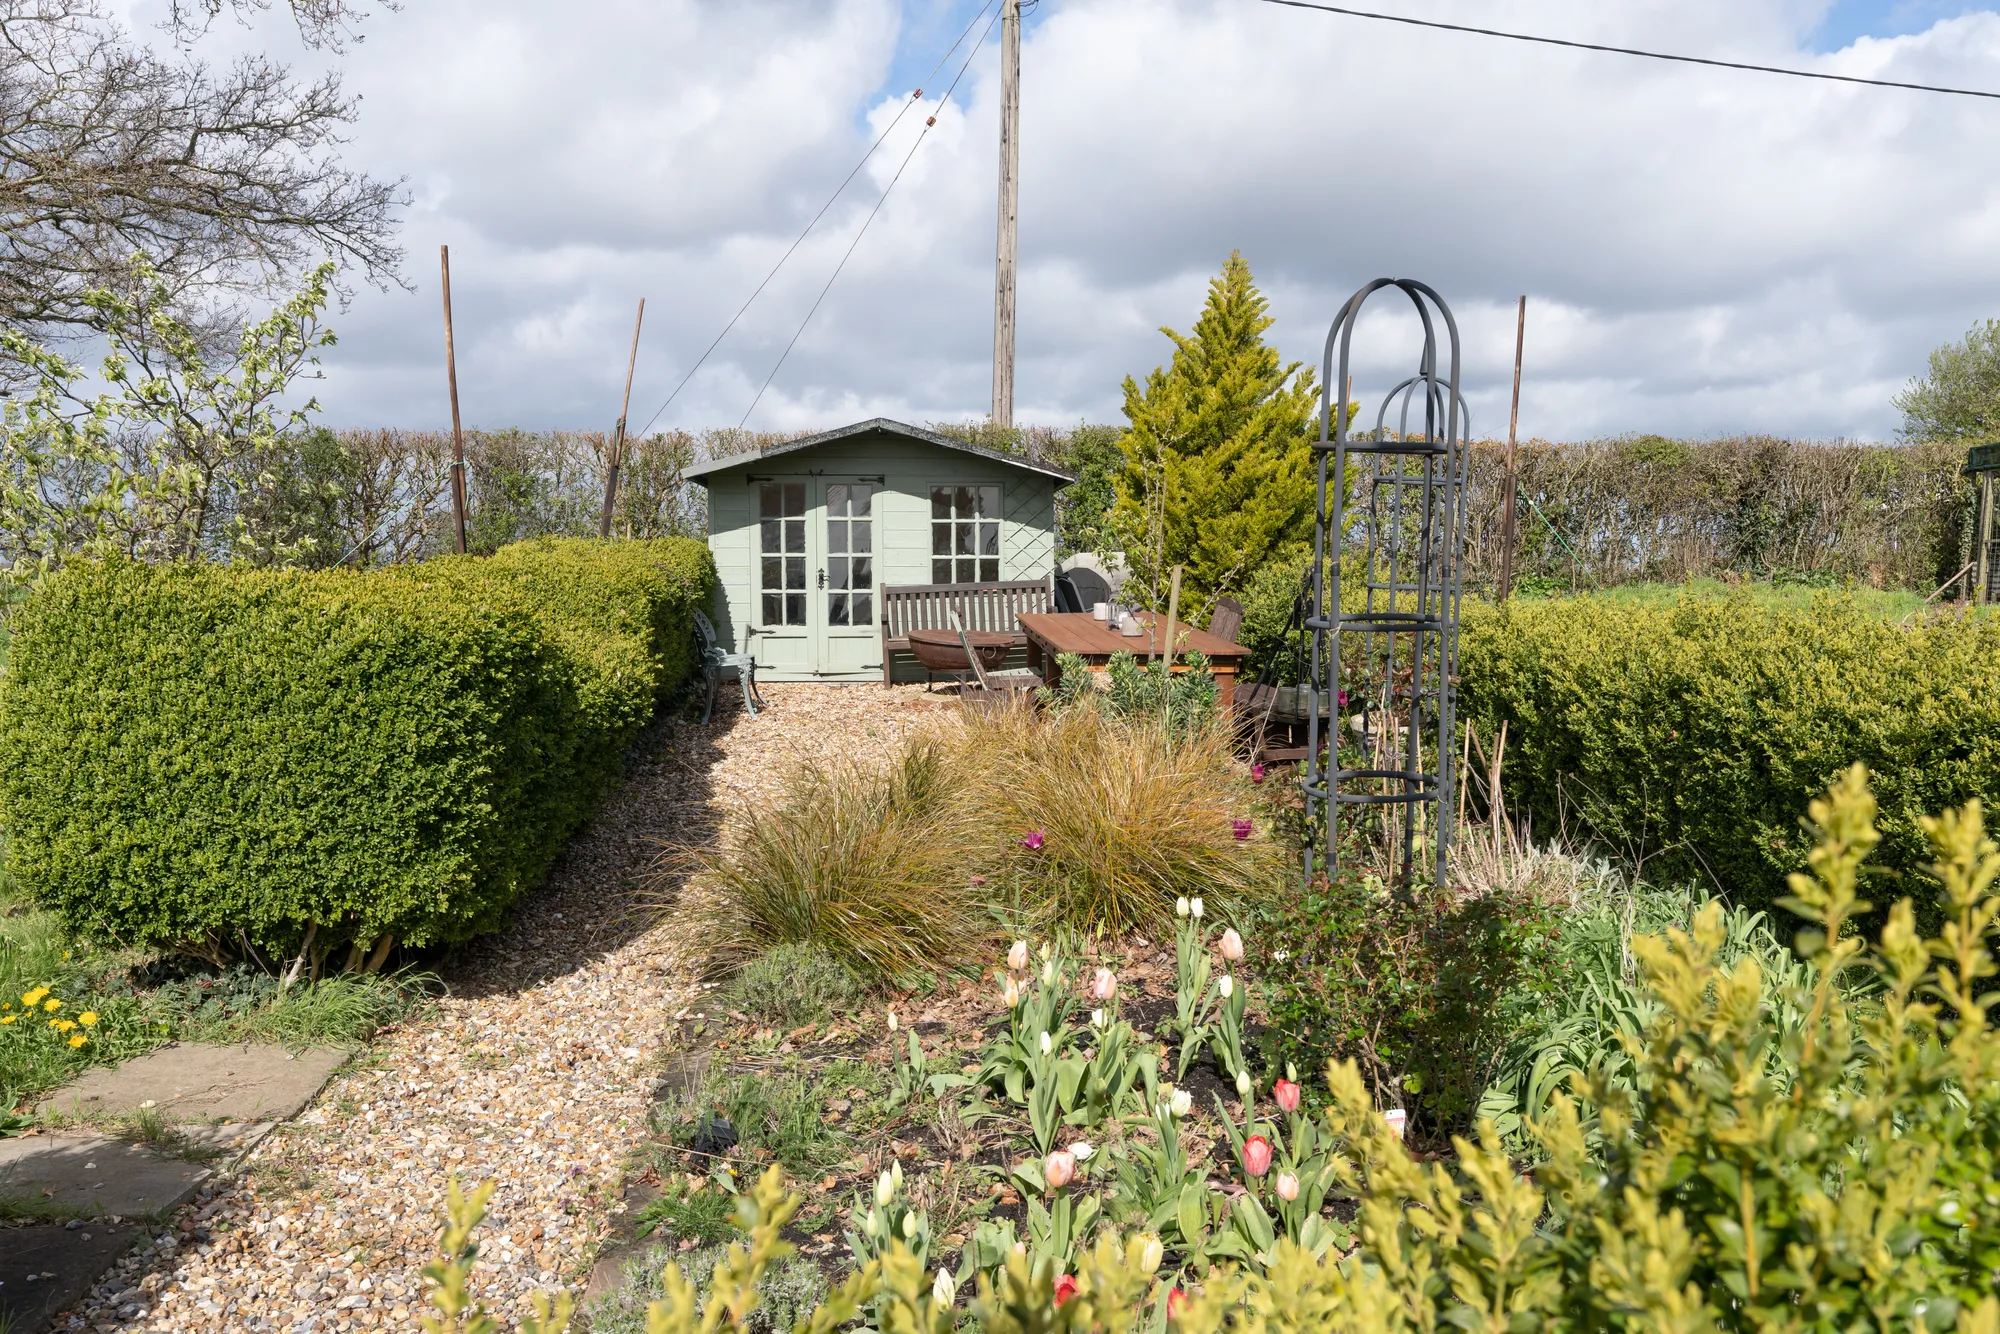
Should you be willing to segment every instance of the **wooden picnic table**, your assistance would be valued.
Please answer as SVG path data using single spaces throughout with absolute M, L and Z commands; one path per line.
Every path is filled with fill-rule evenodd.
M 1081 656 L 1091 668 L 1103 668 L 1116 652 L 1130 653 L 1143 662 L 1149 653 L 1165 652 L 1166 644 L 1152 613 L 1139 613 L 1137 617 L 1147 632 L 1129 637 L 1087 613 L 1023 613 L 1016 618 L 1027 637 L 1028 667 L 1053 687 L 1060 677 L 1056 654 L 1069 653 Z M 1183 621 L 1174 627 L 1176 657 L 1197 651 L 1206 657 L 1217 684 L 1220 708 L 1226 713 L 1233 709 L 1236 679 L 1250 651 L 1244 646 L 1211 634 Z M 1172 669 L 1177 672 L 1187 671 L 1186 664 L 1177 660 Z

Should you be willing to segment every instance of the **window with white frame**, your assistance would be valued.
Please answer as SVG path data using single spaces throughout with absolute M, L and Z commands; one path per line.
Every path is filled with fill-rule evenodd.
M 1000 580 L 1000 485 L 940 485 L 931 488 L 932 580 L 934 584 L 996 582 Z

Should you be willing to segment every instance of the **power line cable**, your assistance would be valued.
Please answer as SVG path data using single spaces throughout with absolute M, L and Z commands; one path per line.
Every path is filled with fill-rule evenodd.
M 1260 0 L 1264 3 L 1418 27 L 1575 49 L 1791 77 L 1960 96 L 2000 100 L 2000 92 L 1922 84 L 1765 65 L 1599 44 L 1362 10 L 1309 0 Z
M 886 186 L 818 296 L 739 422 L 740 430 L 775 378 L 857 247 L 859 243 L 925 139 L 968 69 L 971 62 L 1005 8 L 996 11 L 979 40 L 968 54 L 958 73 L 939 101 L 937 111 L 931 115 L 894 176 Z
M 696 373 L 855 178 L 909 110 L 921 99 L 924 85 L 928 84 L 963 43 L 994 0 L 987 0 L 959 36 L 940 58 L 874 142 L 830 196 L 679 382 L 663 403 L 635 434 L 641 438 L 685 387 Z

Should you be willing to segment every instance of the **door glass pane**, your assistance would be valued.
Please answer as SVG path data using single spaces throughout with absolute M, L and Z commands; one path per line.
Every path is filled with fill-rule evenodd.
M 782 624 L 782 594 L 767 591 L 762 596 L 762 623 L 769 625 Z
M 847 517 L 849 489 L 846 484 L 829 484 L 827 490 L 827 514 L 829 518 L 842 518 Z
M 851 515 L 858 519 L 866 519 L 871 517 L 872 496 L 874 488 L 871 484 L 854 484 L 851 489 Z
M 805 513 L 805 483 L 787 483 L 783 485 L 784 497 L 784 513 L 786 517 L 801 516 Z
M 775 483 L 763 483 L 760 487 L 760 518 L 777 518 L 783 516 L 781 486 Z
M 782 557 L 764 557 L 761 562 L 761 587 L 769 589 L 782 587 Z
M 827 549 L 829 553 L 845 553 L 847 550 L 849 523 L 841 520 L 829 520 L 827 526 Z
M 872 588 L 872 559 L 865 557 L 856 557 L 852 563 L 852 572 L 853 588 L 864 589 Z
M 849 625 L 848 612 L 848 594 L 829 594 L 828 615 L 828 626 L 843 627 Z
M 871 595 L 864 593 L 852 594 L 853 623 L 857 625 L 869 625 L 873 623 Z
M 780 548 L 780 521 L 775 519 L 765 519 L 760 521 L 760 550 L 766 553 L 776 553 Z
M 828 587 L 837 590 L 845 590 L 848 586 L 848 561 L 845 557 L 829 558 L 827 566 Z
M 806 550 L 804 521 L 787 519 L 785 523 L 785 549 L 787 553 L 802 553 Z
M 872 551 L 872 522 L 865 520 L 856 520 L 849 525 L 852 551 L 858 553 L 866 553 Z
M 805 564 L 803 558 L 787 558 L 785 562 L 786 568 L 786 577 L 785 588 L 790 589 L 803 589 L 805 585 Z

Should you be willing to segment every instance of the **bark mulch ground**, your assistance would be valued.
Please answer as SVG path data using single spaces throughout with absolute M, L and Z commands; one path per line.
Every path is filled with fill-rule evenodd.
M 956 701 L 918 688 L 766 686 L 772 708 L 755 720 L 723 704 L 707 728 L 672 721 L 655 728 L 636 749 L 625 784 L 504 932 L 438 965 L 450 992 L 410 1020 L 382 1033 L 334 1079 L 311 1108 L 258 1147 L 237 1176 L 206 1191 L 116 1266 L 81 1305 L 50 1323 L 55 1330 L 312 1331 L 416 1327 L 448 1182 L 496 1181 L 478 1263 L 478 1290 L 496 1312 L 512 1318 L 535 1289 L 580 1285 L 608 1228 L 625 1161 L 640 1143 L 671 1015 L 700 1000 L 703 913 L 699 902 L 666 903 L 646 879 L 662 844 L 709 841 L 729 810 L 770 799 L 802 760 L 886 756 L 908 732 L 950 717 Z

